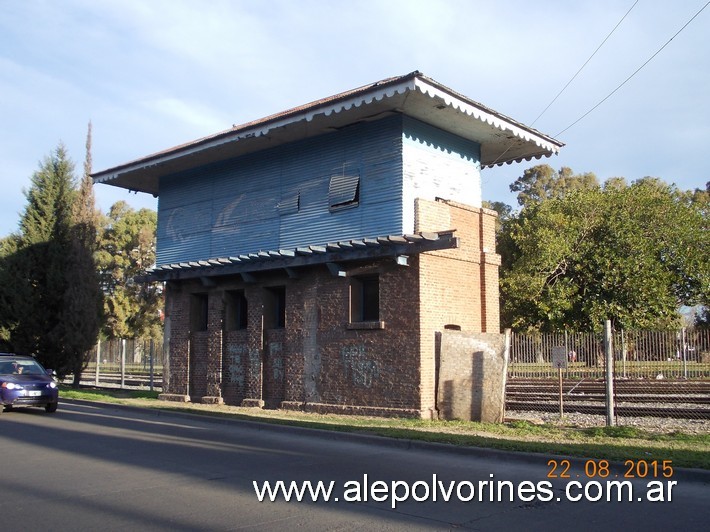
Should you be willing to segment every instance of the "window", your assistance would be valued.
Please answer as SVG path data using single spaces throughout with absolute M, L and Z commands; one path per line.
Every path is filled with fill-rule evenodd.
M 190 309 L 190 323 L 192 331 L 206 331 L 208 328 L 208 298 L 207 294 L 194 294 L 191 296 Z
M 328 199 L 330 212 L 346 208 L 355 207 L 359 204 L 360 186 L 360 179 L 358 174 L 354 174 L 344 175 L 335 175 L 330 178 L 329 191 Z
M 264 313 L 265 328 L 269 329 L 278 328 L 284 328 L 286 320 L 286 295 L 284 286 L 268 287 L 266 293 Z
M 379 278 L 376 274 L 371 276 L 353 277 L 351 281 L 351 322 L 374 322 L 379 320 Z
M 227 330 L 240 330 L 247 329 L 248 325 L 247 312 L 247 300 L 244 293 L 244 290 L 237 290 L 226 292 L 225 325 Z

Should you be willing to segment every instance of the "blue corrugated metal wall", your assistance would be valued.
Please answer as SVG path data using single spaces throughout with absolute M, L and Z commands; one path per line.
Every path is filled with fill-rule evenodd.
M 415 197 L 448 197 L 473 204 L 480 202 L 480 146 L 407 117 L 393 116 L 379 121 L 354 125 L 336 132 L 274 148 L 161 179 L 158 220 L 158 264 L 173 263 L 232 256 L 264 250 L 285 249 L 349 239 L 411 232 L 413 228 L 413 201 Z M 357 207 L 329 209 L 329 188 L 332 176 L 359 176 L 359 201 Z M 411 151 L 404 157 L 404 145 L 421 147 L 414 158 Z
M 158 220 L 158 265 L 237 255 L 262 250 L 290 248 L 353 238 L 402 233 L 402 117 L 396 116 L 373 122 L 354 125 L 339 131 L 161 179 Z M 344 173 L 360 175 L 359 206 L 330 212 L 328 200 L 330 177 Z M 293 204 L 294 196 L 298 196 L 298 212 L 278 208 L 280 203 Z

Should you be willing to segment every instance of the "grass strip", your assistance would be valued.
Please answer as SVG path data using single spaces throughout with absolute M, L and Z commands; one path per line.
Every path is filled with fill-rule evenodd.
M 710 470 L 710 434 L 689 434 L 678 432 L 663 434 L 625 426 L 584 428 L 533 423 L 519 420 L 498 424 L 491 424 L 463 421 L 449 421 L 318 414 L 280 410 L 267 410 L 220 405 L 178 404 L 156 400 L 159 392 L 129 390 L 75 389 L 62 386 L 59 393 L 62 398 L 95 401 L 222 417 L 233 419 L 334 431 L 367 434 L 400 439 L 520 452 L 540 453 L 543 464 L 551 454 L 585 458 L 604 459 L 614 462 L 635 461 L 672 460 L 673 466 Z

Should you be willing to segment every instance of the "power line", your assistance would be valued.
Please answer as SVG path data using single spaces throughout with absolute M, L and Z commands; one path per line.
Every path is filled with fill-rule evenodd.
M 633 4 L 605 38 L 585 62 L 574 75 L 564 86 L 547 106 L 535 119 L 530 125 L 533 126 L 555 102 L 559 97 L 581 72 L 602 47 L 621 24 L 637 4 L 639 0 L 636 0 Z
M 580 117 L 554 136 L 557 137 L 564 133 L 583 119 L 597 108 L 608 99 L 622 87 L 653 59 L 677 36 L 710 4 L 708 1 L 704 6 L 691 17 L 684 25 L 649 58 L 629 76 L 624 81 L 605 97 Z
M 631 11 L 635 7 L 639 0 L 636 0 L 634 3 L 595 50 L 574 75 L 565 85 L 539 115 L 535 119 L 530 125 L 532 127 L 554 103 L 581 72 L 611 36 L 621 24 Z M 513 143 L 511 142 L 505 150 L 491 164 L 491 166 L 495 165 L 512 147 Z

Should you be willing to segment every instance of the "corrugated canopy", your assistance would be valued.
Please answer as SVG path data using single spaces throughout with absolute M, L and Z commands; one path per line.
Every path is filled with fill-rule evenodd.
M 93 174 L 94 181 L 143 192 L 159 195 L 159 177 L 329 132 L 353 123 L 376 120 L 392 113 L 401 113 L 480 144 L 483 167 L 555 155 L 564 144 L 466 97 L 415 71 L 403 76 L 391 78 L 316 101 L 200 139 L 111 168 Z
M 147 271 L 146 275 L 135 278 L 139 282 L 170 281 L 200 278 L 204 279 L 222 276 L 251 275 L 260 272 L 280 270 L 291 271 L 305 266 L 330 265 L 341 269 L 339 264 L 355 261 L 402 257 L 406 265 L 406 257 L 429 251 L 457 248 L 460 244 L 459 238 L 454 236 L 455 229 L 436 232 L 425 232 L 408 235 L 392 235 L 335 242 L 322 245 L 277 250 L 261 251 L 243 255 L 217 258 L 158 266 Z M 347 269 L 343 267 L 340 275 L 347 275 Z

